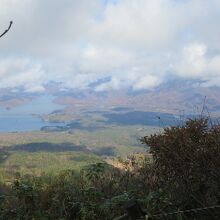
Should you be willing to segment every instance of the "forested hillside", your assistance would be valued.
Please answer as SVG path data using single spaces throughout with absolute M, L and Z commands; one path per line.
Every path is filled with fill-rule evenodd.
M 124 159 L 116 158 L 109 163 L 100 162 L 89 165 L 78 171 L 69 170 L 63 171 L 56 176 L 43 175 L 39 177 L 29 175 L 23 176 L 18 174 L 12 183 L 1 183 L 0 215 L 1 219 L 60 219 L 70 220 L 74 219 L 83 220 L 103 219 L 110 220 L 125 213 L 124 206 L 130 200 L 135 199 L 147 212 L 148 216 L 153 216 L 157 214 L 200 208 L 218 206 L 220 203 L 220 177 L 219 173 L 220 165 L 220 126 L 212 124 L 208 119 L 200 119 L 188 120 L 185 124 L 166 128 L 162 133 L 146 136 L 141 139 L 142 143 L 149 146 L 150 150 L 144 154 L 134 154 Z M 180 213 L 166 217 L 168 219 L 219 219 L 220 215 L 219 208 L 212 209 L 198 215 L 192 214 L 192 212 Z

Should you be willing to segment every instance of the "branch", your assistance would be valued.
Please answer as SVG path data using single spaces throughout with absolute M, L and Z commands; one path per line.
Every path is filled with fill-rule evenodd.
M 8 28 L 8 29 L 5 30 L 0 36 L 0 38 L 7 33 L 10 29 L 13 23 L 11 20 Z

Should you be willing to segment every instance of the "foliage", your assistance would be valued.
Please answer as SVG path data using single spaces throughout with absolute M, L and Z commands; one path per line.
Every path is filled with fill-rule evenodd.
M 51 177 L 34 177 L 28 176 L 22 177 L 18 177 L 7 191 L 8 196 L 4 197 L 1 204 L 2 210 L 2 219 L 76 219 L 83 219 L 87 220 L 98 219 L 112 219 L 114 217 L 123 213 L 123 209 L 121 208 L 125 202 L 132 198 L 135 198 L 137 190 L 136 184 L 138 181 L 135 176 L 140 175 L 133 172 L 132 173 L 130 168 L 125 170 L 121 170 L 105 163 L 97 163 L 95 164 L 89 165 L 79 172 L 68 170 L 61 172 L 59 176 L 50 178 Z
M 134 154 L 129 156 L 125 159 L 119 158 L 110 164 L 100 162 L 89 165 L 78 171 L 70 169 L 62 172 L 56 177 L 47 176 L 35 177 L 18 175 L 16 180 L 10 185 L 2 185 L 0 193 L 0 219 L 35 219 L 44 220 L 49 219 L 69 220 L 71 219 L 82 220 L 104 219 L 109 220 L 124 213 L 123 206 L 126 202 L 132 199 L 138 200 L 141 205 L 147 209 L 148 214 L 154 214 L 214 205 L 220 204 L 220 176 L 218 172 L 220 168 L 220 126 L 211 124 L 207 119 L 196 119 L 192 120 L 188 120 L 184 125 L 167 128 L 161 133 L 141 138 L 142 143 L 147 144 L 150 148 L 150 154 Z M 176 215 L 174 219 L 219 219 L 219 215 L 209 213 L 209 216 L 201 216 L 198 218 Z
M 219 173 L 220 165 L 220 126 L 212 124 L 212 122 L 206 118 L 201 118 L 197 119 L 189 120 L 182 126 L 178 126 L 166 128 L 163 133 L 142 138 L 142 142 L 150 146 L 150 151 L 153 157 L 153 166 L 155 182 L 156 182 L 155 187 L 163 189 L 167 194 L 174 209 L 185 209 L 210 206 L 220 204 L 220 177 Z

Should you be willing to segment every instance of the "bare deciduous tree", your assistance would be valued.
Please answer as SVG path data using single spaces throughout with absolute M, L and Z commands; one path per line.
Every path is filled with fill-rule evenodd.
M 0 38 L 4 36 L 10 29 L 13 23 L 11 20 L 10 23 L 8 27 L 0 36 Z

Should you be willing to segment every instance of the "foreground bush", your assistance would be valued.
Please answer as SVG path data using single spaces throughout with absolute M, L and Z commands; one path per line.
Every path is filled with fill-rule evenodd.
M 162 134 L 152 135 L 149 137 L 143 137 L 142 142 L 150 146 L 150 151 L 153 157 L 154 173 L 156 180 L 157 186 L 167 192 L 172 203 L 178 208 L 185 209 L 195 207 L 203 207 L 220 204 L 220 172 L 219 174 L 220 166 L 220 126 L 211 124 L 208 119 L 195 119 L 193 120 L 188 120 L 185 125 L 168 128 L 166 128 Z
M 130 171 L 130 168 L 126 170 L 121 170 L 104 163 L 100 163 L 91 165 L 78 173 L 68 170 L 53 178 L 46 177 L 38 178 L 27 177 L 17 179 L 9 189 L 4 194 L 0 203 L 1 219 L 83 219 L 87 220 L 98 219 L 113 219 L 114 217 L 123 213 L 122 205 L 130 199 L 135 197 L 141 190 L 137 189 L 136 184 L 138 181 L 137 175 Z
M 165 129 L 163 133 L 148 136 L 141 139 L 142 143 L 150 147 L 150 155 L 133 155 L 124 160 L 117 160 L 117 166 L 113 166 L 103 163 L 94 164 L 89 166 L 77 173 L 70 170 L 65 171 L 56 177 L 43 177 L 39 178 L 29 177 L 17 178 L 11 186 L 2 186 L 0 191 L 1 195 L 0 200 L 0 219 L 35 219 L 39 220 L 54 219 L 67 220 L 74 219 L 83 220 L 104 219 L 109 220 L 124 213 L 122 206 L 130 199 L 137 199 L 142 206 L 146 208 L 149 214 L 153 214 L 208 206 L 220 204 L 220 177 L 219 173 L 220 165 L 220 126 L 210 124 L 207 119 L 188 120 L 183 126 L 170 127 Z M 193 219 L 219 219 L 217 214 L 210 213 L 208 215 Z M 192 219 L 186 216 L 182 216 L 186 219 Z

